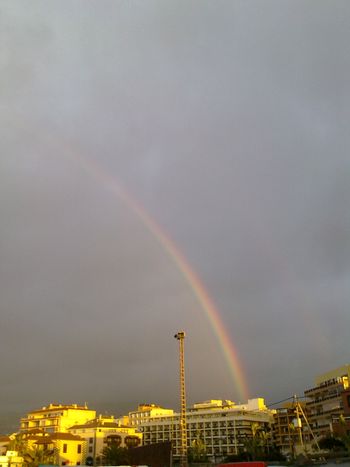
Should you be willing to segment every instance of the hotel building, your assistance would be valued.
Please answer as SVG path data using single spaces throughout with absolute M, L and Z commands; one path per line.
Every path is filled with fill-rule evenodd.
M 247 404 L 237 405 L 233 401 L 223 400 L 211 400 L 195 404 L 187 410 L 186 416 L 187 426 L 187 447 L 193 445 L 199 438 L 204 444 L 209 458 L 216 461 L 230 454 L 237 454 L 245 449 L 245 442 L 253 437 L 253 431 L 257 426 L 269 433 L 273 418 L 272 412 L 266 407 L 262 398 L 249 400 Z M 153 405 L 143 405 L 136 411 L 129 413 L 129 423 L 139 429 L 143 434 L 143 444 L 147 445 L 167 441 L 172 441 L 174 459 L 179 458 L 180 452 L 180 432 L 179 428 L 180 414 L 170 409 L 166 409 Z

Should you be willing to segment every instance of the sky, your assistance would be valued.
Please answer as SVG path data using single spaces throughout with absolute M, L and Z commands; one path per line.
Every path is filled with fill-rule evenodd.
M 122 415 L 144 401 L 179 408 L 177 331 L 185 329 L 187 404 L 209 399 L 230 399 L 240 403 L 238 391 L 216 334 L 185 276 L 139 216 L 114 189 L 118 183 L 174 242 L 203 283 L 214 303 L 240 362 L 251 397 L 264 397 L 268 404 L 300 393 L 313 386 L 316 375 L 350 362 L 349 346 L 350 304 L 350 162 L 349 151 L 350 89 L 350 3 L 346 0 L 275 0 L 157 1 L 49 2 L 33 0 L 29 8 L 21 1 L 0 2 L 0 254 L 1 340 L 0 431 L 15 429 L 20 415 L 52 402 L 87 404 L 98 411 Z

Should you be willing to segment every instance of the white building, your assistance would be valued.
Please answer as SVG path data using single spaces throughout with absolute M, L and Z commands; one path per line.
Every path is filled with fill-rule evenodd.
M 141 426 L 145 422 L 151 419 L 162 416 L 170 416 L 174 415 L 174 409 L 166 409 L 154 404 L 140 404 L 136 411 L 129 412 L 128 417 L 128 421 L 130 425 L 136 427 Z
M 121 425 L 113 416 L 104 416 L 100 415 L 99 417 L 83 424 L 74 425 L 69 428 L 69 432 L 74 435 L 78 435 L 85 440 L 84 458 L 84 462 L 91 462 L 100 464 L 102 460 L 104 448 L 113 444 L 122 447 L 135 447 L 142 444 L 142 434 L 133 427 Z
M 1 455 L 0 458 L 0 467 L 22 467 L 23 463 L 23 458 L 19 456 L 17 452 L 15 451 L 7 451 L 5 455 Z
M 262 398 L 248 400 L 247 404 L 236 405 L 233 401 L 221 400 L 211 400 L 195 404 L 187 410 L 186 416 L 187 426 L 187 446 L 189 447 L 199 439 L 205 444 L 207 454 L 212 460 L 217 460 L 229 454 L 237 454 L 244 449 L 244 442 L 253 436 L 252 425 L 259 426 L 265 431 L 269 431 L 273 420 L 272 412 L 266 407 Z M 173 441 L 173 457 L 179 457 L 180 439 L 179 424 L 180 414 L 168 409 L 163 409 L 157 406 L 157 414 L 145 410 L 130 412 L 129 417 L 130 424 L 138 426 L 143 435 L 143 445 L 167 441 Z

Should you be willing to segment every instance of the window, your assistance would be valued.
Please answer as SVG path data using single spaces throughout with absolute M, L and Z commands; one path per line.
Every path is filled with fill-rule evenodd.
M 89 446 L 88 452 L 91 453 L 93 452 L 93 447 L 91 446 Z
M 82 451 L 82 445 L 80 444 L 78 445 L 77 446 L 77 452 L 79 455 Z
M 93 439 L 91 436 L 89 439 L 89 444 L 92 444 L 93 443 Z
M 350 406 L 350 395 L 347 395 L 347 404 L 349 408 Z
M 63 453 L 67 453 L 67 444 L 63 444 Z

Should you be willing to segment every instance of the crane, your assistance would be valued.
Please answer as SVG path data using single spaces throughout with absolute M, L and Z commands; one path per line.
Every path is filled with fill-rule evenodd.
M 185 380 L 184 351 L 184 346 L 185 332 L 181 331 L 174 336 L 179 342 L 179 349 L 180 371 L 180 396 L 181 406 L 179 427 L 180 435 L 180 467 L 187 467 L 187 438 L 186 415 L 186 403 Z

